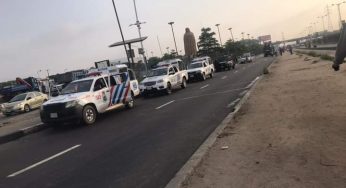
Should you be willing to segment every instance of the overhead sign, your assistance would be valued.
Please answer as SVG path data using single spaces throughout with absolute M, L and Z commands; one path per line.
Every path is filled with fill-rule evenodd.
M 258 40 L 262 42 L 271 41 L 271 35 L 266 35 L 258 37 Z

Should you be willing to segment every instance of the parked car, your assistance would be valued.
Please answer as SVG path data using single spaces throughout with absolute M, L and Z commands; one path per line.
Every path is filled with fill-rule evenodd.
M 215 72 L 215 69 L 214 64 L 212 60 L 209 56 L 206 56 L 202 57 L 198 57 L 193 59 L 192 62 L 193 63 L 195 62 L 206 61 L 207 64 L 213 73 Z
M 242 64 L 249 63 L 253 62 L 254 58 L 254 56 L 250 53 L 244 53 L 239 59 L 239 63 Z
M 74 81 L 69 84 L 62 90 L 60 95 L 49 100 L 42 105 L 40 113 L 41 121 L 48 124 L 56 124 L 71 121 L 75 121 L 82 122 L 86 125 L 91 125 L 96 121 L 98 114 L 104 113 L 122 107 L 130 109 L 134 107 L 134 100 L 131 93 L 130 78 L 128 71 L 125 69 L 120 69 L 116 68 L 111 70 L 108 74 L 103 74 L 106 69 L 100 69 L 100 73 L 94 72 L 89 77 Z
M 212 78 L 213 76 L 213 71 L 212 69 L 209 65 L 205 60 L 201 60 L 203 61 L 196 61 L 192 63 L 188 66 L 188 71 L 187 69 L 189 81 L 192 80 L 200 80 L 204 81 L 208 77 Z
M 188 75 L 186 70 L 181 70 L 176 66 L 169 65 L 167 66 L 163 66 L 152 70 L 147 76 L 140 84 L 140 89 L 142 96 L 146 97 L 150 94 L 154 94 L 156 93 L 163 92 L 167 94 L 171 94 L 172 90 L 180 87 L 184 89 L 185 87 L 186 89 L 188 79 Z
M 223 57 L 219 57 L 216 61 L 215 59 L 214 65 L 216 69 L 216 71 L 221 71 L 235 69 L 236 63 L 236 58 L 232 58 L 231 56 L 221 56 Z
M 9 102 L 2 104 L 2 112 L 5 116 L 9 116 L 13 114 L 25 112 L 28 112 L 34 109 L 40 108 L 41 105 L 48 100 L 48 96 L 45 94 L 38 92 L 30 92 L 26 93 L 20 94 L 11 99 Z

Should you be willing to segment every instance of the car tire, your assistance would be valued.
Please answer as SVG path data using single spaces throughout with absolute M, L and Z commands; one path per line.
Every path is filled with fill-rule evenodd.
M 187 87 L 187 82 L 185 77 L 183 77 L 182 84 L 181 83 L 181 88 L 184 89 Z
M 134 99 L 131 95 L 131 100 L 125 103 L 125 107 L 128 109 L 132 109 L 134 106 Z
M 24 107 L 24 112 L 26 113 L 31 111 L 31 109 L 29 105 L 27 103 Z
M 170 82 L 167 83 L 166 94 L 169 95 L 172 93 L 172 87 L 170 83 Z
M 85 106 L 82 113 L 83 113 L 82 116 L 83 123 L 86 125 L 91 125 L 96 122 L 97 114 L 96 110 L 93 106 L 89 105 L 86 105 L 88 106 Z
M 213 71 L 211 71 L 210 78 L 213 78 L 214 74 L 213 76 Z
M 201 78 L 202 81 L 205 81 L 206 79 L 205 73 L 202 73 Z

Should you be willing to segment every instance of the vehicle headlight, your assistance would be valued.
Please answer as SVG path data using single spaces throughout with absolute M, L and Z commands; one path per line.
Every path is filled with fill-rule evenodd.
M 160 80 L 158 80 L 157 83 L 163 83 L 165 81 L 162 79 Z
M 75 107 L 78 103 L 78 101 L 74 100 L 75 101 L 70 101 L 65 104 L 65 108 L 70 108 Z
M 15 108 L 21 108 L 22 107 L 22 103 L 18 103 L 20 104 L 15 105 Z

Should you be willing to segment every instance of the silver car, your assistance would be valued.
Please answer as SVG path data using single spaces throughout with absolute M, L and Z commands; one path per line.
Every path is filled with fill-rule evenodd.
M 20 94 L 11 99 L 8 103 L 4 103 L 1 108 L 2 112 L 5 116 L 9 116 L 13 114 L 25 112 L 28 112 L 34 109 L 39 108 L 44 102 L 48 100 L 48 96 L 45 94 L 38 92 L 30 92 L 26 93 Z

